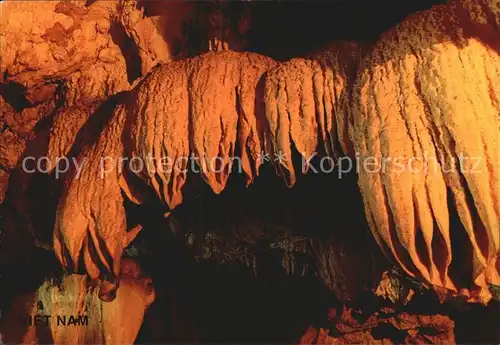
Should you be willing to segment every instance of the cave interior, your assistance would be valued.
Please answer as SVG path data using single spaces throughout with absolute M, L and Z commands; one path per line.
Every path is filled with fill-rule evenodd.
M 189 183 L 184 190 L 184 202 L 165 219 L 162 214 L 171 211 L 158 202 L 152 201 L 138 206 L 130 202 L 125 203 L 128 225 L 140 224 L 145 228 L 126 249 L 124 255 L 135 259 L 154 283 L 157 297 L 146 313 L 136 343 L 140 344 L 173 343 L 297 343 L 309 327 L 332 329 L 332 313 L 340 314 L 345 307 L 355 310 L 359 318 L 365 320 L 385 304 L 373 295 L 383 271 L 396 270 L 395 265 L 384 258 L 371 234 L 365 218 L 356 174 L 352 172 L 338 176 L 338 169 L 329 174 L 313 173 L 298 176 L 297 184 L 291 189 L 286 186 L 270 164 L 265 164 L 254 182 L 247 187 L 240 174 L 232 174 L 224 191 L 216 196 L 196 173 L 189 176 Z M 381 34 L 411 14 L 445 2 L 440 0 L 374 1 L 355 0 L 293 1 L 272 0 L 268 1 L 235 1 L 228 4 L 230 13 L 238 13 L 249 5 L 253 22 L 245 38 L 245 50 L 265 55 L 281 61 L 306 54 L 334 41 L 375 42 Z M 498 324 L 498 303 L 488 306 L 442 305 L 432 293 L 423 293 L 404 306 L 405 311 L 423 315 L 444 314 L 454 318 L 456 343 L 499 341 L 500 335 L 492 325 Z M 1 267 L 2 283 L 2 308 L 6 308 L 12 296 L 33 290 L 49 277 L 61 276 L 61 270 L 53 253 L 36 247 L 31 254 Z M 331 243 L 339 265 L 348 276 L 325 277 L 318 266 L 318 251 Z M 13 108 L 22 110 L 26 100 L 14 84 L 1 84 L 2 95 Z M 386 323 L 371 332 L 381 339 L 392 339 L 396 344 L 405 340 L 398 329 Z M 127 61 L 128 78 L 133 80 L 140 69 L 133 53 Z M 49 214 L 56 206 L 48 202 L 40 212 L 40 221 L 50 224 L 55 219 Z M 156 8 L 143 1 L 146 15 L 154 15 L 149 8 Z M 46 176 L 40 175 L 38 184 L 44 189 Z M 410 282 L 415 290 L 424 288 L 417 282 Z M 52 235 L 48 232 L 43 240 L 50 242 Z M 36 126 L 43 128 L 43 120 Z

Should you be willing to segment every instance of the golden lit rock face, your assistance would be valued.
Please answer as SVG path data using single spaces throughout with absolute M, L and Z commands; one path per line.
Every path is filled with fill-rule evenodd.
M 85 8 L 82 2 L 51 2 L 5 1 L 1 3 L 2 17 L 0 22 L 2 46 L 2 64 L 0 68 L 3 78 L 16 82 L 28 88 L 47 81 L 63 78 L 76 71 L 105 60 L 105 55 L 120 57 L 120 49 L 112 40 L 109 32 L 112 18 L 116 12 L 117 2 L 96 2 L 90 8 Z
M 151 278 L 144 276 L 143 272 L 135 261 L 131 259 L 124 259 L 122 263 L 120 276 L 121 278 L 120 288 L 117 292 L 116 299 L 110 302 L 102 304 L 103 328 L 112 330 L 104 333 L 106 344 L 126 344 L 133 343 L 139 332 L 146 310 L 155 301 L 156 293 Z
M 41 344 L 133 344 L 143 321 L 144 314 L 155 298 L 155 291 L 149 277 L 145 277 L 136 262 L 130 259 L 124 259 L 121 275 L 122 283 L 115 300 L 111 302 L 102 302 L 98 297 L 97 291 L 87 282 L 87 278 L 82 275 L 69 275 L 62 277 L 61 282 L 51 281 L 45 281 L 34 294 L 23 295 L 15 299 L 3 317 L 0 333 L 6 343 Z
M 346 155 L 357 159 L 360 185 L 371 230 L 383 251 L 411 274 L 430 284 L 456 291 L 472 284 L 485 288 L 490 284 L 498 284 L 499 210 L 499 176 L 494 160 L 500 151 L 498 118 L 499 106 L 499 57 L 491 37 L 498 34 L 494 3 L 488 8 L 485 3 L 471 11 L 464 8 L 466 2 L 437 7 L 410 17 L 383 35 L 354 77 L 367 48 L 353 43 L 335 45 L 318 54 L 279 63 L 258 54 L 227 52 L 208 53 L 195 58 L 173 62 L 156 68 L 132 91 L 125 96 L 98 140 L 84 151 L 79 159 L 86 160 L 87 167 L 78 178 L 69 179 L 59 203 L 55 232 L 55 250 L 65 267 L 77 267 L 82 252 L 86 269 L 93 279 L 105 279 L 105 275 L 117 276 L 122 251 L 130 239 L 127 233 L 121 190 L 134 202 L 142 202 L 126 175 L 131 171 L 120 172 L 114 165 L 124 156 L 140 159 L 138 176 L 156 192 L 157 197 L 172 209 L 182 202 L 182 188 L 187 181 L 188 157 L 196 156 L 202 177 L 217 194 L 223 190 L 231 170 L 236 144 L 240 143 L 241 161 L 248 185 L 258 173 L 260 153 L 284 156 L 276 168 L 289 187 L 295 185 L 296 175 L 291 159 L 295 148 L 305 159 L 321 147 L 326 155 L 336 157 Z M 464 230 L 449 223 L 455 208 Z M 99 180 L 101 157 L 107 157 L 105 178 Z M 462 253 L 469 245 L 474 255 L 470 262 Z M 467 235 L 466 243 L 460 243 L 460 230 Z M 372 173 L 374 162 L 381 167 Z M 218 166 L 207 166 L 216 159 Z M 90 184 L 96 185 L 92 191 L 86 187 Z M 162 157 L 170 158 L 167 162 L 160 162 Z
M 164 65 L 153 72 L 132 92 L 123 97 L 95 144 L 84 149 L 78 160 L 85 166 L 80 175 L 76 169 L 69 178 L 59 202 L 54 233 L 54 247 L 60 261 L 67 269 L 76 270 L 82 259 L 86 270 L 92 279 L 104 279 L 109 274 L 112 285 L 116 286 L 122 251 L 129 242 L 123 205 L 122 189 L 132 201 L 141 199 L 129 193 L 135 189 L 129 186 L 120 165 L 125 154 L 140 158 L 143 163 L 152 162 L 156 165 L 161 157 L 182 158 L 180 164 L 174 160 L 174 169 L 142 166 L 140 177 L 153 187 L 160 199 L 172 208 L 178 205 L 182 199 L 181 190 L 186 178 L 185 168 L 189 161 L 184 160 L 191 152 L 204 160 L 219 157 L 228 168 L 216 176 L 205 164 L 200 164 L 203 177 L 217 194 L 223 189 L 229 173 L 229 159 L 233 158 L 237 134 L 236 129 L 238 121 L 245 121 L 239 134 L 249 145 L 250 154 L 255 156 L 260 146 L 256 119 L 254 118 L 255 88 L 261 75 L 272 60 L 255 54 L 210 53 L 199 58 Z M 253 164 L 248 157 L 243 165 L 250 169 Z M 123 142 L 123 132 L 130 138 Z M 254 169 L 246 171 L 250 177 Z M 237 105 L 243 110 L 238 114 Z M 222 76 L 226 83 L 221 84 Z M 188 126 L 193 130 L 189 134 Z M 130 127 L 125 128 L 126 121 Z
M 66 89 L 66 101 L 68 106 L 82 99 L 88 100 L 105 99 L 110 95 L 130 88 L 129 83 L 146 74 L 157 64 L 168 62 L 180 56 L 184 34 L 182 30 L 184 23 L 191 19 L 194 6 L 190 3 L 153 1 L 140 4 L 135 0 L 103 1 L 95 1 L 86 7 L 84 1 L 54 1 L 47 3 L 8 0 L 1 3 L 0 34 L 2 57 L 0 69 L 3 80 L 20 84 L 28 89 L 56 81 L 64 80 Z M 146 10 L 153 15 L 146 15 Z M 134 61 L 136 55 L 139 61 Z
M 48 142 L 47 155 L 51 163 L 50 162 L 51 171 L 56 167 L 58 157 L 59 158 L 68 156 L 70 150 L 75 142 L 78 133 L 87 121 L 92 113 L 96 109 L 96 105 L 85 105 L 83 106 L 76 106 L 60 109 L 55 115 L 51 128 Z
M 200 158 L 198 162 L 202 176 L 216 194 L 224 189 L 232 167 L 231 159 L 235 157 L 236 140 L 240 139 L 242 158 L 242 165 L 250 183 L 261 162 L 256 158 L 263 148 L 261 141 L 258 116 L 263 117 L 263 108 L 256 109 L 262 101 L 255 98 L 255 92 L 259 79 L 267 69 L 275 63 L 272 59 L 255 54 L 245 53 L 222 52 L 205 54 L 197 58 L 172 63 L 160 67 L 144 80 L 139 87 L 132 92 L 130 105 L 128 111 L 132 119 L 131 136 L 132 156 L 137 156 L 145 163 L 147 156 L 153 157 L 151 169 L 143 169 L 140 176 L 151 184 L 160 199 L 172 209 L 182 201 L 181 189 L 186 180 L 190 154 Z M 169 158 L 170 162 L 161 161 L 162 157 Z M 217 161 L 221 167 L 210 166 Z
M 120 13 L 118 18 L 126 33 L 133 41 L 138 48 L 138 53 L 140 60 L 135 62 L 140 64 L 141 72 L 143 76 L 150 72 L 153 67 L 159 63 L 166 63 L 176 58 L 182 51 L 176 51 L 176 46 L 182 50 L 182 41 L 184 33 L 182 31 L 184 22 L 191 19 L 195 5 L 190 2 L 145 1 L 140 4 L 140 1 L 134 0 L 123 0 L 118 3 L 120 3 Z
M 17 164 L 25 147 L 26 139 L 31 139 L 36 124 L 54 111 L 57 113 L 51 141 L 49 156 L 70 148 L 54 149 L 59 145 L 67 145 L 66 136 L 74 137 L 87 118 L 100 103 L 116 93 L 130 89 L 158 63 L 165 63 L 183 57 L 196 55 L 209 49 L 190 42 L 204 29 L 208 30 L 210 24 L 193 22 L 195 14 L 206 18 L 209 13 L 199 12 L 199 4 L 181 2 L 148 1 L 144 2 L 132 0 L 83 2 L 53 1 L 45 4 L 31 1 L 8 1 L 1 2 L 0 31 L 0 45 L 1 53 L 0 78 L 2 82 L 0 99 L 1 117 L 8 129 L 0 135 L 0 159 L 3 175 L 8 176 Z M 12 99 L 5 100 L 12 86 L 23 96 L 21 109 L 13 109 L 9 103 Z M 61 138 L 56 138 L 62 127 Z M 204 39 L 208 42 L 211 32 Z M 1 188 L 2 195 L 6 188 Z
M 78 159 L 85 167 L 79 171 L 74 169 L 59 201 L 56 216 L 54 232 L 54 248 L 60 262 L 71 271 L 77 270 L 81 259 L 84 264 L 86 271 L 92 279 L 102 279 L 106 276 L 105 281 L 117 286 L 122 251 L 128 245 L 126 227 L 126 218 L 119 183 L 120 174 L 119 169 L 112 169 L 107 163 L 112 164 L 118 162 L 119 158 L 125 156 L 121 137 L 126 119 L 125 105 L 119 104 L 115 109 L 110 122 L 101 133 L 95 144 L 83 150 Z M 105 170 L 108 176 L 102 175 Z M 101 271 L 98 267 L 104 267 Z
M 247 186 L 257 178 L 265 156 L 283 158 L 274 166 L 289 188 L 295 186 L 299 173 L 291 158 L 298 153 L 305 161 L 317 151 L 331 158 L 346 156 L 357 161 L 365 214 L 374 236 L 384 253 L 409 274 L 426 283 L 465 294 L 476 289 L 472 301 L 489 301 L 488 284 L 500 285 L 500 171 L 497 160 L 500 156 L 500 1 L 461 0 L 413 15 L 383 35 L 373 49 L 354 42 L 336 43 L 312 55 L 279 62 L 260 54 L 236 52 L 240 35 L 246 34 L 245 19 L 230 28 L 217 7 L 204 25 L 209 29 L 206 49 L 215 51 L 192 58 L 175 60 L 192 54 L 183 41 L 183 23 L 194 11 L 191 4 L 129 1 L 96 1 L 86 7 L 82 2 L 35 2 L 6 0 L 0 4 L 1 76 L 0 118 L 6 126 L 0 131 L 0 200 L 11 176 L 7 207 L 16 214 L 5 216 L 2 240 L 15 244 L 1 254 L 20 251 L 17 243 L 34 239 L 35 245 L 53 250 L 67 271 L 85 273 L 99 286 L 91 298 L 84 277 L 66 276 L 63 285 L 103 309 L 102 319 L 107 343 L 132 343 L 139 329 L 145 308 L 155 298 L 148 279 L 139 280 L 138 270 L 121 256 L 141 227 L 128 229 L 124 201 L 142 202 L 153 195 L 171 210 L 181 204 L 193 156 L 203 179 L 217 195 L 225 189 L 236 157 L 240 162 Z M 339 298 L 349 300 L 362 270 L 348 270 L 365 264 L 354 254 L 344 255 L 338 243 L 312 243 L 323 280 Z M 78 163 L 62 181 L 16 172 L 22 152 L 50 158 L 52 174 L 56 158 L 70 156 Z M 56 203 L 53 246 L 40 244 L 30 216 L 48 209 Z M 53 330 L 53 339 L 61 343 L 95 342 L 88 330 Z M 7 99 L 7 82 L 23 88 L 23 109 L 14 109 Z M 55 184 L 47 208 L 42 203 L 45 189 L 29 189 L 48 180 Z M 72 299 L 63 310 L 80 311 L 83 306 Z M 36 342 L 37 333 L 31 329 L 25 333 L 25 343 Z M 450 322 L 444 320 L 446 337 L 452 336 Z M 45 286 L 53 295 L 64 294 L 59 288 Z M 118 101 L 103 110 L 100 106 L 111 98 Z M 134 73 L 128 60 L 136 49 Z M 411 323 L 425 328 L 430 320 Z M 41 131 L 34 126 L 49 118 Z M 52 230 L 50 220 L 38 223 Z M 124 37 L 117 39 L 114 24 Z M 98 116 L 96 127 L 87 126 Z M 371 275 L 368 263 L 363 275 Z M 149 194 L 140 190 L 146 184 Z
M 343 71 L 335 53 L 330 53 L 330 60 L 323 56 L 316 59 L 296 59 L 280 64 L 267 57 L 256 54 L 225 51 L 205 54 L 195 58 L 173 62 L 157 67 L 132 91 L 123 95 L 109 122 L 96 142 L 84 149 L 77 161 L 86 166 L 80 173 L 75 170 L 68 179 L 59 202 L 55 226 L 54 247 L 59 259 L 67 269 L 76 270 L 81 260 L 92 279 L 106 280 L 105 276 L 117 277 L 122 251 L 129 242 L 122 192 L 132 201 L 140 203 L 142 196 L 135 194 L 135 189 L 129 178 L 131 173 L 137 175 L 156 192 L 157 197 L 172 210 L 182 202 L 182 188 L 187 180 L 187 172 L 195 163 L 203 178 L 216 194 L 221 193 L 235 164 L 240 164 L 248 185 L 257 175 L 263 161 L 261 154 L 283 155 L 283 160 L 277 167 L 287 169 L 289 175 L 283 174 L 289 188 L 295 184 L 291 138 L 298 150 L 306 156 L 311 155 L 318 144 L 317 135 L 319 127 L 328 152 L 347 150 L 346 111 L 348 80 L 347 72 Z M 65 146 L 62 139 L 74 131 L 67 131 L 65 135 L 57 135 L 69 113 L 57 118 L 53 130 L 58 154 Z M 234 161 L 238 143 L 241 163 Z M 130 162 L 122 166 L 124 157 L 129 157 Z M 112 285 L 116 287 L 118 282 L 111 278 Z M 315 112 L 317 108 L 321 110 L 317 118 Z M 340 148 L 336 143 L 338 137 L 341 142 Z
M 271 138 L 270 153 L 282 153 L 286 159 L 278 167 L 278 172 L 283 175 L 288 186 L 294 186 L 296 179 L 295 169 L 292 164 L 292 144 L 301 155 L 307 160 L 320 146 L 329 157 L 338 157 L 342 155 L 353 155 L 352 148 L 347 131 L 349 111 L 349 91 L 354 74 L 363 54 L 363 46 L 352 42 L 346 42 L 333 45 L 321 52 L 306 58 L 296 58 L 280 64 L 266 74 L 265 84 L 264 99 Z
M 376 239 L 385 252 L 411 275 L 416 276 L 431 284 L 454 290 L 476 286 L 486 289 L 488 284 L 499 285 L 500 211 L 500 171 L 498 161 L 500 154 L 500 61 L 498 39 L 499 1 L 465 1 L 442 6 L 411 16 L 382 36 L 373 51 L 360 70 L 354 91 L 352 139 L 361 161 L 372 160 L 367 167 L 359 166 L 359 183 L 363 196 L 367 218 Z M 458 215 L 461 224 L 450 223 L 454 209 Z M 466 256 L 469 249 L 472 253 L 471 259 Z

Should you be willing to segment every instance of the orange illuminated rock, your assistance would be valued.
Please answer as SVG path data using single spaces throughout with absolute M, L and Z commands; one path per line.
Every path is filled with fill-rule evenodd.
M 411 16 L 383 35 L 360 70 L 354 90 L 352 138 L 361 163 L 359 170 L 359 183 L 363 196 L 366 212 L 373 234 L 384 251 L 404 268 L 407 273 L 428 283 L 454 290 L 473 285 L 487 290 L 489 284 L 500 285 L 500 255 L 500 171 L 497 159 L 500 153 L 500 68 L 498 19 L 500 12 L 499 1 L 457 1 Z M 465 254 L 470 250 L 471 257 Z
M 306 160 L 319 150 L 319 145 L 324 148 L 325 153 L 333 158 L 342 155 L 353 155 L 351 143 L 348 136 L 349 94 L 357 67 L 364 54 L 362 45 L 352 42 L 345 42 L 330 46 L 322 51 L 307 58 L 295 58 L 281 64 L 268 72 L 265 81 L 265 98 L 266 115 L 270 128 L 272 147 L 269 151 L 284 158 L 278 165 L 279 171 L 284 177 L 288 186 L 293 186 L 296 179 L 295 169 L 292 164 L 292 143 L 300 155 Z
M 96 2 L 87 9 L 82 2 L 78 3 L 58 2 L 35 3 L 27 1 L 3 1 L 0 5 L 2 13 L 0 21 L 0 37 L 2 49 L 2 62 L 0 68 L 3 78 L 20 84 L 29 89 L 33 86 L 43 84 L 49 79 L 58 79 L 96 63 L 102 50 L 118 48 L 112 41 L 109 31 L 111 26 L 111 21 L 117 10 L 117 2 Z
M 46 173 L 53 173 L 56 159 L 73 154 L 82 170 L 73 168 L 64 178 L 61 195 L 50 195 L 58 204 L 54 228 L 54 250 L 63 266 L 73 272 L 83 268 L 93 280 L 101 280 L 101 298 L 111 300 L 118 285 L 122 252 L 141 228 L 126 229 L 125 198 L 140 204 L 144 198 L 133 178 L 138 177 L 171 210 L 182 202 L 192 158 L 202 178 L 216 194 L 223 192 L 234 164 L 241 164 L 247 185 L 257 177 L 265 155 L 280 158 L 276 166 L 289 188 L 296 183 L 298 167 L 291 162 L 296 150 L 305 160 L 318 151 L 329 157 L 345 156 L 358 159 L 359 183 L 369 224 L 382 250 L 409 274 L 429 284 L 455 291 L 467 290 L 471 284 L 483 289 L 470 293 L 471 299 L 485 302 L 492 297 L 486 292 L 489 284 L 500 285 L 500 171 L 495 160 L 500 154 L 499 114 L 500 110 L 499 1 L 457 1 L 411 16 L 384 34 L 364 61 L 365 48 L 356 43 L 338 43 L 319 53 L 282 62 L 254 53 L 219 52 L 171 62 L 185 19 L 190 16 L 191 6 L 127 0 L 119 2 L 97 1 L 87 6 L 82 2 L 2 2 L 0 24 L 2 93 L 8 83 L 18 86 L 22 105 L 16 109 L 2 97 L 0 152 L 3 187 L 8 176 L 14 176 L 10 204 L 19 218 L 5 217 L 11 226 L 25 214 L 41 210 L 20 199 L 27 199 L 29 187 L 46 180 L 13 174 L 27 142 L 39 146 L 35 158 L 46 154 L 53 166 Z M 318 247 L 319 265 L 333 267 L 328 259 L 337 255 L 336 247 Z M 110 115 L 86 137 L 78 135 L 98 112 Z M 212 35 L 224 36 L 223 20 L 215 15 L 211 17 Z M 98 111 L 102 102 L 123 91 L 115 108 Z M 36 125 L 49 116 L 50 121 L 42 141 Z M 133 77 L 126 46 L 138 54 L 132 66 L 140 71 Z M 31 236 L 31 220 L 18 226 Z M 343 282 L 343 276 L 336 280 L 325 274 L 323 279 Z M 117 31 L 128 37 L 117 38 Z
M 21 156 L 26 145 L 26 140 L 20 137 L 15 133 L 9 129 L 5 129 L 0 134 L 0 165 L 9 170 L 14 169 L 17 164 L 19 159 Z
M 78 171 L 74 165 L 71 174 L 67 176 L 68 183 L 63 191 L 57 208 L 54 232 L 54 248 L 60 262 L 71 271 L 77 271 L 80 260 L 83 260 L 87 272 L 92 279 L 102 279 L 117 287 L 122 250 L 128 245 L 127 237 L 125 212 L 123 208 L 123 198 L 120 191 L 119 180 L 120 174 L 118 169 L 112 167 L 124 153 L 121 137 L 126 119 L 125 106 L 120 103 L 113 112 L 112 120 L 103 130 L 95 144 L 83 150 L 78 158 L 79 164 L 84 167 Z
M 369 317 L 367 321 L 361 324 L 355 322 L 351 315 L 352 310 L 344 310 L 343 315 L 344 319 L 334 326 L 335 334 L 329 329 L 320 328 L 319 331 L 312 327 L 309 327 L 300 340 L 300 345 L 310 345 L 314 344 L 323 345 L 329 344 L 333 345 L 354 344 L 390 344 L 397 343 L 418 344 L 422 343 L 445 344 L 455 344 L 454 327 L 454 322 L 448 317 L 444 315 L 418 315 L 410 314 L 405 312 L 390 316 L 381 314 Z
M 151 278 L 144 276 L 135 261 L 126 258 L 123 263 L 123 269 L 121 273 L 122 284 L 115 299 L 111 302 L 102 302 L 98 297 L 97 290 L 88 282 L 86 277 L 81 275 L 67 275 L 62 277 L 60 281 L 52 280 L 45 281 L 34 293 L 24 295 L 16 298 L 3 316 L 0 331 L 3 341 L 9 343 L 38 344 L 42 343 L 61 344 L 133 344 L 143 321 L 144 314 L 155 298 L 155 291 L 152 285 Z
M 69 176 L 59 203 L 54 232 L 54 247 L 60 261 L 68 269 L 75 271 L 81 259 L 91 279 L 100 279 L 111 283 L 110 291 L 117 287 L 121 253 L 131 240 L 127 231 L 122 189 L 132 201 L 139 201 L 140 197 L 131 194 L 134 189 L 129 183 L 125 175 L 131 171 L 153 187 L 159 198 L 172 208 L 178 205 L 182 199 L 181 189 L 187 179 L 186 167 L 191 153 L 200 158 L 197 163 L 204 178 L 216 193 L 220 193 L 225 186 L 232 165 L 237 137 L 242 139 L 242 150 L 248 153 L 242 164 L 250 182 L 261 163 L 256 159 L 262 148 L 255 108 L 255 90 L 262 74 L 274 63 L 271 59 L 255 54 L 224 52 L 206 54 L 198 58 L 166 64 L 156 69 L 130 93 L 123 95 L 121 103 L 115 108 L 110 120 L 94 144 L 84 149 L 78 159 L 83 168 L 80 173 L 75 169 Z M 139 158 L 142 166 L 123 165 L 123 157 L 128 156 L 133 163 L 134 157 Z M 158 166 L 162 158 L 172 159 L 173 166 Z M 124 142 L 123 133 L 132 140 Z M 210 165 L 216 161 L 222 166 L 214 166 Z M 237 131 L 238 122 L 241 129 Z
M 138 50 L 140 61 L 135 62 L 140 65 L 141 73 L 143 76 L 150 72 L 153 67 L 159 63 L 163 63 L 174 60 L 182 54 L 184 33 L 184 26 L 193 16 L 193 11 L 196 5 L 191 2 L 166 2 L 157 0 L 142 2 L 135 0 L 126 0 L 121 2 L 121 8 L 118 18 L 126 33 L 134 42 Z

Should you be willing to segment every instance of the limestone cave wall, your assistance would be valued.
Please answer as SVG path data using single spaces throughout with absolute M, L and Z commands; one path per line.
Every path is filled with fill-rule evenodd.
M 33 344 L 278 343 L 324 344 L 371 343 L 487 343 L 500 341 L 500 164 L 500 4 L 499 0 L 351 1 L 191 1 L 93 0 L 35 1 L 3 0 L 0 6 L 0 342 Z M 393 160 L 420 161 L 430 153 L 434 172 L 399 171 Z M 369 172 L 364 164 L 368 159 L 382 160 L 393 159 L 382 171 Z M 61 324 L 59 317 L 76 316 L 71 327 Z

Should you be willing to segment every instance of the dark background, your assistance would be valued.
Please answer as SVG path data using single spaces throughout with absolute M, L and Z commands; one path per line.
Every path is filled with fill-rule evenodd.
M 426 9 L 436 4 L 445 3 L 445 0 L 402 0 L 398 1 L 386 0 L 373 1 L 355 0 L 302 1 L 277 1 L 257 1 L 251 5 L 252 9 L 252 29 L 249 35 L 249 50 L 264 53 L 278 59 L 285 59 L 301 55 L 317 48 L 326 43 L 338 40 L 350 40 L 375 41 L 381 33 L 400 22 L 403 18 L 412 13 Z M 238 6 L 238 2 L 234 2 L 234 6 Z

